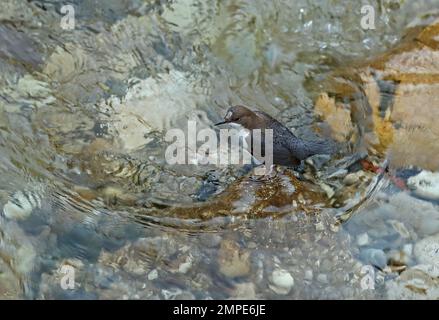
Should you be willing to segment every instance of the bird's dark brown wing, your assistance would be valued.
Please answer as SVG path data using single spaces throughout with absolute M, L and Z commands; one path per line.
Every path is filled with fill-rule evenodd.
M 296 165 L 300 164 L 300 161 L 305 159 L 314 154 L 329 154 L 333 153 L 333 146 L 327 141 L 309 141 L 303 140 L 295 136 L 288 128 L 272 117 L 264 112 L 258 111 L 254 111 L 258 116 L 263 117 L 266 123 L 266 129 L 273 129 L 273 156 L 275 164 L 287 165 Z

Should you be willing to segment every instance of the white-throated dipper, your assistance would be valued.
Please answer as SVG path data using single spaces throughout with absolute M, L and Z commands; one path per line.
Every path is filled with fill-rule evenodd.
M 248 130 L 261 129 L 262 133 L 266 129 L 273 129 L 273 164 L 294 167 L 300 165 L 301 161 L 313 155 L 320 154 L 332 154 L 334 151 L 334 146 L 327 141 L 309 141 L 303 140 L 297 137 L 286 127 L 278 121 L 262 111 L 253 111 L 246 107 L 241 105 L 237 105 L 229 108 L 223 121 L 214 125 L 218 125 L 232 123 L 238 124 Z M 264 154 L 264 134 L 262 134 L 261 149 Z M 253 146 L 249 142 L 248 146 Z M 253 154 L 252 149 L 249 151 Z

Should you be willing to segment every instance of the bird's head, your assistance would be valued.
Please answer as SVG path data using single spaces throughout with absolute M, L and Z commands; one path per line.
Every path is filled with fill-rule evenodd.
M 246 107 L 241 105 L 236 105 L 238 106 L 233 106 L 229 108 L 224 118 L 224 121 L 220 122 L 214 125 L 220 125 L 230 123 L 235 123 L 241 125 L 249 130 L 252 126 L 252 122 L 253 122 L 258 118 L 256 114 L 252 111 Z

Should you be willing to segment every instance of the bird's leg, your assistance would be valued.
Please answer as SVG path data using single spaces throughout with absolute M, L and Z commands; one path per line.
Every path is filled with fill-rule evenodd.
M 296 165 L 293 166 L 293 170 L 298 173 L 303 174 L 305 171 L 305 166 L 304 161 L 300 161 L 300 163 Z
M 289 168 L 292 172 L 292 173 L 297 179 L 301 180 L 305 180 L 304 176 L 303 175 L 305 171 L 305 165 L 304 161 L 301 161 L 300 163 Z

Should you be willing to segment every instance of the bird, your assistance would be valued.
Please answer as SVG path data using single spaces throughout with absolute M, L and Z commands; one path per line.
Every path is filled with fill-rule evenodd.
M 335 151 L 334 145 L 325 140 L 321 141 L 308 141 L 299 138 L 295 135 L 284 125 L 263 111 L 252 110 L 245 106 L 241 105 L 237 105 L 229 108 L 225 116 L 223 121 L 215 124 L 215 126 L 226 124 L 237 124 L 251 131 L 257 129 L 261 129 L 261 154 L 265 155 L 264 146 L 264 133 L 266 129 L 273 129 L 273 164 L 289 167 L 299 167 L 303 160 L 311 156 L 319 154 L 331 154 Z M 251 140 L 252 135 L 248 135 L 245 140 L 250 148 L 250 153 L 254 156 Z

